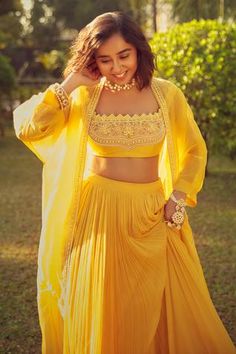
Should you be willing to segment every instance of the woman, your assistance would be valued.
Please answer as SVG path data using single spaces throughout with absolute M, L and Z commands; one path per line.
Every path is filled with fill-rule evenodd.
M 153 78 L 154 64 L 153 55 L 144 36 L 136 24 L 124 13 L 114 12 L 99 16 L 81 30 L 71 49 L 71 57 L 65 70 L 65 78 L 61 85 L 56 83 L 18 107 L 14 113 L 14 123 L 16 134 L 43 162 L 43 178 L 42 229 L 39 248 L 37 285 L 39 318 L 42 332 L 42 352 L 49 354 L 140 354 L 175 353 L 180 354 L 235 353 L 234 346 L 216 312 L 209 295 L 184 206 L 196 207 L 198 194 L 203 183 L 207 151 L 203 138 L 182 92 L 171 81 Z

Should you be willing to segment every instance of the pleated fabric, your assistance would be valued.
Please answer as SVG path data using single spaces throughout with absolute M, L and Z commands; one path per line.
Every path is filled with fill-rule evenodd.
M 160 178 L 151 183 L 132 183 L 110 179 L 96 174 L 91 174 L 83 183 L 81 206 L 78 216 L 78 225 L 73 243 L 64 301 L 65 306 L 64 311 L 63 347 L 60 353 L 67 354 L 211 354 L 235 353 L 235 348 L 218 315 L 211 300 L 194 243 L 187 215 L 182 230 L 171 230 L 164 221 L 164 207 L 165 201 L 163 187 Z

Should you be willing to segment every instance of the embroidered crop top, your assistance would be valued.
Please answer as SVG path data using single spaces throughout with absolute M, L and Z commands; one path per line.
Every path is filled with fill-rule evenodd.
M 164 138 L 166 132 L 161 110 L 159 109 L 157 112 L 145 114 L 136 114 L 132 115 L 126 114 L 124 115 L 120 114 L 116 115 L 112 114 L 99 114 L 95 112 L 91 120 L 88 133 L 88 143 L 92 149 L 93 153 L 97 156 L 110 157 L 149 157 L 158 155 L 160 151 Z

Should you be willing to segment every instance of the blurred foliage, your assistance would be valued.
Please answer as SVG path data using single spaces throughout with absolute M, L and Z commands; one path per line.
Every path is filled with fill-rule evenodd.
M 21 103 L 25 101 L 31 97 L 32 95 L 37 94 L 40 92 L 42 92 L 46 89 L 48 85 L 44 85 L 38 86 L 37 87 L 33 86 L 22 85 L 17 87 L 14 93 L 14 95 L 17 100 L 17 104 Z
M 53 74 L 57 69 L 61 70 L 62 68 L 65 64 L 65 56 L 63 52 L 58 50 L 51 50 L 50 52 L 46 53 L 42 53 L 38 55 L 37 60 L 37 61 L 41 63 L 47 71 L 48 73 Z
M 15 74 L 14 69 L 9 62 L 9 59 L 6 57 L 2 55 L 0 55 L 0 95 L 10 93 L 13 88 L 14 88 L 15 82 Z
M 53 46 L 55 48 L 58 39 L 60 35 L 59 25 L 60 19 L 55 16 L 55 8 L 48 6 L 48 1 L 34 1 L 33 4 L 30 15 L 30 29 L 27 34 L 26 37 L 29 45 L 40 49 L 42 52 L 50 50 Z
M 157 64 L 160 76 L 176 83 L 184 92 L 193 110 L 196 119 L 210 151 L 225 153 L 233 159 L 236 155 L 236 98 L 235 94 L 236 80 L 235 72 L 236 70 L 236 24 L 221 23 L 215 20 L 205 20 L 197 21 L 195 20 L 188 23 L 180 24 L 171 29 L 165 33 L 155 34 L 153 38 L 150 42 L 153 50 L 157 57 Z
M 0 15 L 4 15 L 9 13 L 10 12 L 18 11 L 22 11 L 23 8 L 22 3 L 20 0 L 10 0 L 6 1 L 4 0 L 0 0 Z
M 34 1 L 31 11 L 30 22 L 31 29 L 27 36 L 32 45 L 34 42 L 38 48 L 39 46 L 43 52 L 43 50 L 49 51 L 53 48 L 60 49 L 60 45 L 57 38 L 64 36 L 64 30 L 79 30 L 99 14 L 109 11 L 120 10 L 129 11 L 129 0 L 114 0 L 112 3 L 110 0 L 96 1 L 91 0 L 83 1 L 78 1 L 70 0 L 64 1 L 54 0 Z
M 14 69 L 9 62 L 8 58 L 0 54 L 0 136 L 4 137 L 4 122 L 3 124 L 4 117 L 9 117 L 9 107 L 11 111 L 11 95 L 13 90 L 15 86 L 15 74 Z
M 27 38 L 33 43 L 39 42 L 42 50 L 49 51 L 53 46 L 56 50 L 61 48 L 57 38 L 64 36 L 64 30 L 79 30 L 92 20 L 97 16 L 105 12 L 118 10 L 122 10 L 129 14 L 141 25 L 145 23 L 147 19 L 146 8 L 147 3 L 152 0 L 115 0 L 111 2 L 110 0 L 97 1 L 91 0 L 83 1 L 65 0 L 67 1 L 53 0 L 34 1 L 31 11 L 30 22 L 31 30 Z
M 7 50 L 11 48 L 15 47 L 20 43 L 20 39 L 19 34 L 22 30 L 22 24 L 20 23 L 20 19 L 23 13 L 23 9 L 22 4 L 20 0 L 10 0 L 8 1 L 0 0 L 0 68 L 0 132 L 1 136 L 4 136 L 4 118 L 8 118 L 11 117 L 12 105 L 12 95 L 15 87 L 16 81 L 16 73 L 12 64 L 12 58 L 8 55 Z
M 172 18 L 180 22 L 186 22 L 190 21 L 194 19 L 198 20 L 203 19 L 215 19 L 220 17 L 224 17 L 225 20 L 230 18 L 235 19 L 236 15 L 236 4 L 235 0 L 191 0 L 166 0 L 163 2 L 167 2 L 171 4 L 172 12 Z M 222 9 L 225 14 L 222 15 Z
M 16 44 L 20 39 L 19 35 L 22 31 L 23 28 L 20 20 L 24 12 L 22 4 L 20 0 L 10 0 L 6 1 L 4 0 L 0 0 L 0 49 L 4 48 L 4 47 Z
M 138 0 L 113 0 L 112 2 L 109 0 L 98 1 L 90 0 L 85 1 L 79 0 L 75 2 L 74 0 L 68 0 L 64 1 L 56 0 L 44 0 L 43 4 L 50 8 L 55 18 L 63 23 L 66 28 L 80 29 L 84 26 L 94 18 L 100 14 L 110 11 L 122 10 L 128 13 L 135 18 L 140 25 L 145 19 L 145 8 L 147 4 L 152 1 Z M 34 6 L 36 5 L 37 1 L 35 1 Z

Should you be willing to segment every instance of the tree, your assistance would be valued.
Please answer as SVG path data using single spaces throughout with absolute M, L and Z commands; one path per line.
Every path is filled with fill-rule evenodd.
M 208 147 L 209 151 L 220 152 L 227 154 L 232 158 L 236 158 L 236 99 L 235 95 L 236 79 L 235 75 L 236 67 L 236 24 L 231 24 L 221 23 L 215 20 L 204 20 L 198 21 L 194 20 L 190 22 L 177 25 L 165 33 L 156 34 L 150 42 L 153 50 L 156 54 L 159 71 L 159 75 L 175 82 L 184 92 L 192 108 L 197 121 Z
M 6 94 L 10 93 L 13 88 L 15 84 L 15 79 L 14 70 L 12 66 L 10 65 L 9 60 L 7 57 L 0 55 L 0 95 Z
M 1 49 L 7 46 L 15 44 L 19 37 L 19 33 L 23 32 L 22 31 L 22 25 L 20 21 L 20 19 L 23 13 L 23 9 L 22 4 L 20 0 L 12 0 L 8 1 L 0 0 L 0 25 Z
M 15 79 L 14 70 L 10 63 L 8 58 L 2 55 L 0 55 L 0 132 L 1 136 L 4 136 L 4 127 L 3 122 L 4 114 L 7 109 L 8 104 L 7 104 L 11 95 L 12 91 L 15 86 Z
M 4 134 L 4 126 L 3 121 L 6 117 L 6 113 L 9 113 L 9 108 L 11 111 L 12 102 L 11 98 L 13 90 L 15 86 L 15 72 L 12 65 L 10 57 L 8 58 L 7 52 L 11 51 L 20 41 L 19 34 L 22 30 L 22 25 L 20 21 L 20 17 L 23 13 L 23 8 L 20 0 L 10 0 L 8 1 L 0 0 L 0 51 L 1 49 L 0 58 L 0 128 L 1 136 L 5 135 Z
M 214 19 L 219 18 L 222 14 L 222 0 L 207 0 L 209 1 L 203 0 L 167 0 L 172 6 L 172 17 L 179 22 L 186 22 L 190 21 L 194 19 L 200 20 L 201 19 Z M 236 5 L 235 1 L 231 0 L 224 0 L 224 15 L 225 19 L 230 18 L 235 19 L 236 15 Z
M 74 29 L 79 30 L 97 16 L 105 12 L 121 10 L 131 15 L 141 26 L 145 24 L 147 18 L 146 7 L 147 2 L 144 0 L 113 0 L 112 2 L 109 0 L 98 1 L 90 0 L 85 1 L 79 0 L 78 1 L 70 0 L 63 1 L 57 0 L 38 0 L 33 2 L 33 6 L 31 12 L 31 37 L 35 39 L 48 49 L 52 49 L 52 46 L 56 37 L 62 33 L 64 29 Z
M 55 16 L 55 8 L 48 5 L 46 1 L 38 0 L 40 1 L 34 1 L 31 11 L 30 17 L 30 21 L 31 29 L 28 35 L 29 43 L 31 47 L 40 48 L 40 51 L 45 51 L 53 49 L 56 45 L 59 35 L 60 35 L 59 24 Z
M 21 12 L 23 11 L 23 7 L 21 1 L 19 0 L 10 0 L 6 1 L 4 0 L 0 0 L 0 16 L 14 12 L 18 11 Z
M 41 46 L 47 50 L 51 50 L 53 45 L 55 47 L 57 39 L 65 29 L 74 29 L 79 30 L 98 15 L 104 12 L 122 9 L 122 1 L 116 1 L 111 2 L 107 0 L 102 1 L 95 1 L 89 0 L 85 2 L 81 1 L 68 0 L 64 1 L 54 0 L 46 0 L 44 1 L 40 0 L 38 1 L 34 1 L 31 13 L 31 20 L 30 20 L 32 29 L 31 34 L 31 38 L 41 43 Z

